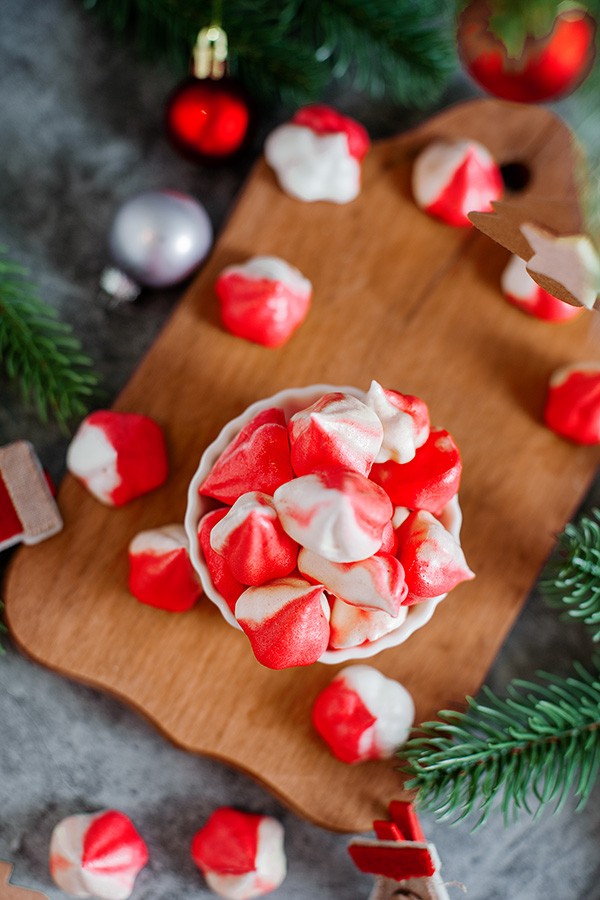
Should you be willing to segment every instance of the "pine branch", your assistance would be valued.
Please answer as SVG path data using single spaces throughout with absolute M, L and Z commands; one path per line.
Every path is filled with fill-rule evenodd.
M 567 616 L 582 620 L 592 631 L 593 641 L 600 641 L 600 510 L 593 509 L 590 517 L 582 516 L 578 524 L 568 524 L 558 539 L 557 551 L 547 565 L 545 572 L 540 583 L 540 588 L 546 600 L 551 607 L 562 609 Z
M 480 815 L 476 827 L 484 823 L 498 800 L 506 822 L 523 808 L 531 814 L 534 802 L 538 811 L 553 800 L 557 811 L 570 793 L 578 797 L 580 809 L 589 797 L 600 771 L 600 681 L 598 673 L 590 673 L 575 663 L 575 674 L 565 679 L 541 672 L 542 684 L 516 680 L 509 685 L 506 699 L 499 698 L 485 687 L 482 702 L 469 697 L 467 712 L 441 711 L 438 721 L 424 723 L 419 729 L 421 736 L 412 737 L 400 752 L 405 761 L 401 770 L 410 776 L 405 788 L 418 791 L 417 804 L 434 812 L 441 819 L 460 820 L 474 813 Z
M 38 298 L 35 288 L 26 278 L 26 271 L 5 258 L 0 247 L 0 360 L 8 376 L 19 384 L 24 402 L 32 402 L 40 418 L 46 421 L 50 412 L 64 428 L 70 419 L 81 416 L 87 411 L 88 401 L 99 379 L 90 369 L 91 360 L 81 352 L 80 343 L 73 336 L 70 326 L 59 321 L 56 312 Z
M 306 37 L 313 36 L 319 57 L 326 61 L 334 78 L 350 73 L 357 88 L 376 96 L 388 95 L 404 105 L 426 105 L 437 98 L 455 65 L 454 44 L 454 0 L 422 0 L 418 4 L 393 0 L 371 0 L 370 4 L 361 0 L 302 0 L 298 15 L 301 31 Z
M 318 99 L 331 78 L 338 78 L 350 72 L 357 86 L 375 95 L 385 92 L 404 103 L 423 106 L 440 93 L 454 65 L 453 26 L 454 0 L 289 0 L 228 0 L 223 5 L 222 24 L 229 36 L 230 69 L 259 100 L 279 99 L 290 106 Z M 83 0 L 86 7 L 95 9 L 114 30 L 131 36 L 148 56 L 173 60 L 180 72 L 185 71 L 197 32 L 211 20 L 213 4 L 207 0 Z

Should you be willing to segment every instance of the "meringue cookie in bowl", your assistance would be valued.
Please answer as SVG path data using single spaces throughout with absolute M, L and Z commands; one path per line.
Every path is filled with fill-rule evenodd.
M 190 543 L 190 557 L 207 595 L 230 625 L 246 633 L 258 662 L 270 668 L 310 665 L 316 661 L 329 664 L 367 658 L 389 647 L 399 645 L 429 620 L 446 593 L 425 598 L 414 576 L 415 558 L 419 559 L 420 542 L 459 548 L 460 509 L 456 492 L 438 509 L 427 530 L 411 532 L 411 554 L 402 558 L 397 536 L 402 534 L 402 523 L 415 509 L 401 511 L 384 488 L 369 477 L 384 431 L 383 425 L 373 444 L 374 428 L 364 426 L 372 413 L 366 392 L 354 387 L 319 384 L 284 391 L 253 404 L 228 424 L 204 452 L 189 487 L 185 526 Z M 327 397 L 334 397 L 333 408 L 342 410 L 340 439 L 345 451 L 336 469 L 336 453 L 327 456 L 333 466 L 300 475 L 290 465 L 297 433 L 295 422 L 309 422 L 305 411 L 328 404 Z M 407 417 L 400 431 L 410 433 L 415 455 L 409 464 L 390 461 L 385 465 L 418 471 L 430 453 L 427 444 L 428 420 L 412 396 L 393 393 L 389 416 Z M 260 442 L 260 465 L 253 466 L 245 444 L 276 418 L 278 429 L 285 421 L 289 439 L 287 446 L 280 434 L 266 434 Z M 255 546 L 260 557 L 256 564 L 232 559 L 238 545 L 246 556 Z M 238 484 L 237 494 L 212 491 L 215 471 L 220 483 Z M 302 640 L 296 646 L 286 638 L 286 629 L 295 629 L 301 623 Z M 270 492 L 263 489 L 265 466 L 277 474 Z M 319 443 L 311 437 L 301 459 L 306 461 Z M 457 566 L 458 581 L 473 577 L 466 566 Z M 279 562 L 285 547 L 286 568 L 296 566 L 282 577 Z M 325 428 L 329 437 L 336 437 L 337 417 Z M 404 559 L 418 592 L 410 593 Z M 434 526 L 440 529 L 439 541 L 431 542 L 429 533 Z M 349 427 L 349 410 L 356 418 L 355 435 Z M 291 473 L 282 482 L 280 473 Z M 431 584 L 445 583 L 431 578 Z

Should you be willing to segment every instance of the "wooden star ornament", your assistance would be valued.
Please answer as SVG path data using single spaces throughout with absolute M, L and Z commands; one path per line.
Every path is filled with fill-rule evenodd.
M 490 213 L 471 212 L 468 217 L 478 229 L 526 261 L 528 272 L 536 283 L 553 296 L 574 306 L 583 306 L 589 309 L 600 309 L 600 256 L 590 237 L 586 234 L 580 204 L 575 196 L 561 201 L 545 200 L 541 198 L 523 198 L 523 202 L 511 201 L 493 203 L 494 211 Z

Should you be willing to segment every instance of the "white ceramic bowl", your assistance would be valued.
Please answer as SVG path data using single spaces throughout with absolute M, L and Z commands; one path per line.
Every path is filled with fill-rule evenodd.
M 226 621 L 235 628 L 241 630 L 225 599 L 219 594 L 214 585 L 198 540 L 198 524 L 205 513 L 219 506 L 216 501 L 200 495 L 198 489 L 223 451 L 237 435 L 260 411 L 273 407 L 282 408 L 287 420 L 298 411 L 310 405 L 326 393 L 338 391 L 350 394 L 362 400 L 366 397 L 365 392 L 354 387 L 319 384 L 300 388 L 290 388 L 252 404 L 241 414 L 226 424 L 216 438 L 204 451 L 197 470 L 189 485 L 186 511 L 184 523 L 189 542 L 191 561 L 200 578 L 206 596 L 218 607 Z M 430 620 L 437 606 L 444 598 L 445 594 L 409 607 L 407 616 L 397 628 L 375 640 L 356 647 L 326 650 L 317 661 L 328 664 L 335 664 L 357 659 L 366 659 L 386 649 L 399 645 Z M 458 501 L 455 497 L 445 509 L 443 515 L 444 525 L 458 540 L 461 522 L 461 515 Z

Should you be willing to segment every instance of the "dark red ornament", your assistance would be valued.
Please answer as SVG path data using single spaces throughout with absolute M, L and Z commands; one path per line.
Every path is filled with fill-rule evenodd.
M 228 158 L 244 147 L 248 137 L 251 118 L 248 100 L 244 92 L 234 80 L 227 77 L 216 79 L 190 77 L 177 87 L 167 102 L 166 115 L 166 129 L 171 142 L 184 154 L 205 161 L 216 161 Z
M 503 41 L 490 29 L 490 19 L 494 10 L 493 4 L 487 0 L 471 0 L 459 17 L 457 33 L 458 50 L 463 66 L 479 85 L 492 94 L 503 99 L 527 103 L 537 103 L 556 99 L 570 93 L 584 81 L 591 69 L 594 61 L 596 23 L 590 15 L 580 8 L 566 9 L 557 15 L 549 33 L 542 37 L 526 36 L 521 53 L 516 58 L 509 55 Z

